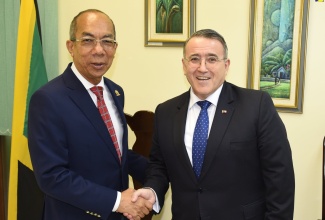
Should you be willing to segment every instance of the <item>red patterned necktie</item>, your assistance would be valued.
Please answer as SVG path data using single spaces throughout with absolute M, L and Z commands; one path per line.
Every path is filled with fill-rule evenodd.
M 118 157 L 121 163 L 121 154 L 117 139 L 116 135 L 111 118 L 104 100 L 103 95 L 103 87 L 99 86 L 95 86 L 89 89 L 97 96 L 97 107 L 106 126 L 109 132 L 115 147 Z

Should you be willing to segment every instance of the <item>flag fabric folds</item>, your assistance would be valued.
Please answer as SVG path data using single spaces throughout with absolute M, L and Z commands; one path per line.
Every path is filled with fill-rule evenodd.
M 12 119 L 12 140 L 11 145 L 10 170 L 8 200 L 8 219 L 13 220 L 34 220 L 41 219 L 41 215 L 43 206 L 43 195 L 37 186 L 33 171 L 28 148 L 27 137 L 28 133 L 27 128 L 28 107 L 30 98 L 33 92 L 48 81 L 43 54 L 41 40 L 40 23 L 38 13 L 37 0 L 21 0 L 17 43 L 16 64 L 14 88 L 13 121 Z

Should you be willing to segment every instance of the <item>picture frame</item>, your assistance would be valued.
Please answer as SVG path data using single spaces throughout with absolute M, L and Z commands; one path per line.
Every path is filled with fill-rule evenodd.
M 196 0 L 177 0 L 173 1 L 153 0 L 145 0 L 145 46 L 150 47 L 150 46 L 159 47 L 178 46 L 182 46 L 188 37 L 195 31 L 196 11 Z
M 281 112 L 302 113 L 303 107 L 303 93 L 307 35 L 309 0 L 288 0 L 289 5 L 281 4 L 281 1 L 263 0 L 251 0 L 250 15 L 250 24 L 247 79 L 247 88 L 267 91 L 271 96 L 277 111 Z M 278 6 L 275 2 L 279 2 Z

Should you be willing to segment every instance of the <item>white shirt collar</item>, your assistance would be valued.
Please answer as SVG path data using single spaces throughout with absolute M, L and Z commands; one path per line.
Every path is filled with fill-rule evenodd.
M 81 82 L 87 90 L 88 90 L 94 86 L 95 86 L 84 78 L 77 69 L 75 65 L 73 64 L 75 63 L 72 63 L 71 68 L 74 73 L 76 76 Z M 104 88 L 105 89 L 103 76 L 99 84 L 95 85 L 98 86 L 100 86 Z
M 217 90 L 205 99 L 206 100 L 212 103 L 212 105 L 217 106 L 218 100 L 223 87 L 223 83 Z M 194 105 L 199 101 L 203 101 L 195 95 L 191 86 L 190 93 L 190 98 L 189 105 L 189 109 L 193 107 L 193 105 Z

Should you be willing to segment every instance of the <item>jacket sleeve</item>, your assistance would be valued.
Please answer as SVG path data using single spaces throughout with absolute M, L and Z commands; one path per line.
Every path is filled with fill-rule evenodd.
M 47 196 L 63 203 L 69 204 L 82 210 L 97 213 L 107 220 L 116 201 L 117 191 L 97 183 L 91 178 L 86 178 L 77 167 L 77 160 L 85 165 L 79 163 L 83 170 L 87 170 L 87 166 L 90 156 L 87 151 L 91 145 L 87 140 L 90 136 L 96 133 L 91 133 L 89 135 L 78 135 L 79 130 L 74 132 L 71 128 L 73 123 L 77 123 L 75 127 L 84 128 L 78 125 L 78 123 L 87 123 L 87 120 L 74 120 L 80 112 L 69 105 L 61 105 L 61 100 L 66 97 L 58 97 L 49 94 L 44 90 L 39 90 L 32 96 L 29 109 L 28 134 L 28 145 L 35 175 L 40 188 Z M 102 178 L 98 175 L 89 173 L 89 175 L 98 176 L 97 178 Z M 69 124 L 67 118 L 63 119 L 63 117 L 70 117 Z M 65 114 L 61 113 L 65 110 Z
M 159 137 L 158 139 L 159 128 L 158 130 L 159 124 L 159 120 L 163 120 L 160 115 L 159 110 L 160 105 L 157 106 L 155 113 L 155 120 L 153 140 L 152 147 L 150 155 L 149 166 L 146 173 L 147 178 L 145 183 L 144 186 L 152 188 L 155 192 L 158 198 L 159 202 L 160 210 L 161 210 L 164 204 L 165 195 L 169 187 L 169 182 L 167 169 L 165 165 L 163 156 L 160 150 Z
M 292 157 L 290 146 L 287 136 L 286 129 L 275 108 L 271 98 L 267 93 L 263 93 L 260 104 L 259 118 L 257 132 L 258 130 L 258 145 L 260 153 L 260 159 L 264 181 L 266 189 L 266 206 L 267 210 L 265 218 L 268 220 L 293 219 L 294 201 L 295 184 Z

